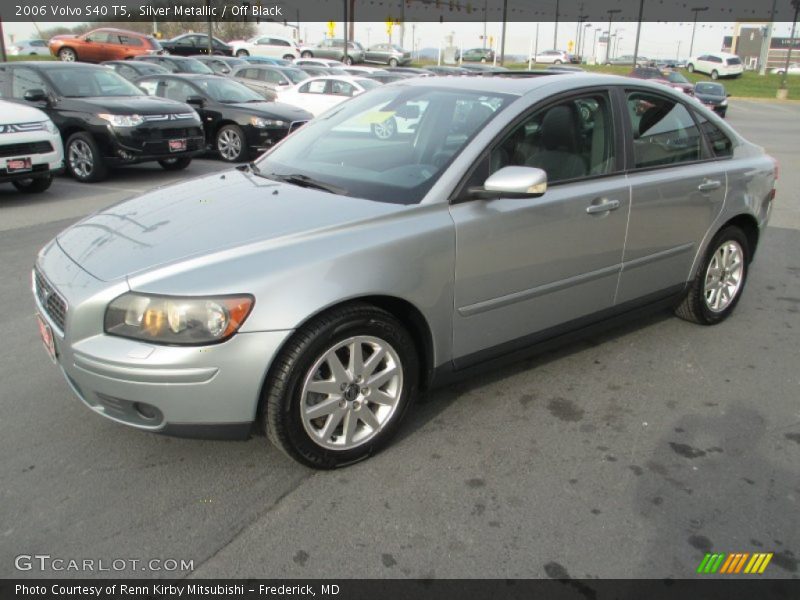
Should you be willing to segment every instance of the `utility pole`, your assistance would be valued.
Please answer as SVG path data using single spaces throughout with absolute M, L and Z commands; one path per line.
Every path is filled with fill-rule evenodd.
M 790 41 L 782 76 L 780 87 L 776 96 L 780 99 L 786 99 L 788 96 L 787 79 L 788 73 L 794 41 L 797 21 L 798 19 L 798 12 L 800 12 L 800 0 L 792 0 L 792 5 L 795 9 L 792 23 L 792 27 L 790 37 Z
M 759 75 L 765 75 L 768 61 L 769 51 L 771 44 L 772 33 L 774 21 L 774 17 L 776 5 L 776 0 L 773 0 L 770 15 L 770 20 L 766 28 L 762 42 L 759 60 Z
M 634 50 L 633 59 L 633 67 L 635 68 L 637 64 L 638 55 L 640 38 L 640 34 L 643 16 L 644 0 L 640 0 L 636 34 Z
M 501 31 L 501 37 L 500 60 L 501 67 L 504 63 L 505 46 L 507 13 L 507 6 L 508 0 L 503 0 L 503 19 Z
M 595 65 L 597 63 L 596 56 L 596 41 L 597 33 L 602 31 L 602 28 L 595 28 L 594 30 L 592 48 L 592 57 Z
M 400 44 L 399 44 L 401 48 L 405 48 L 404 42 L 405 24 L 405 0 L 400 0 L 400 5 L 401 9 L 400 16 Z
M 210 0 L 206 0 L 206 5 L 208 14 L 207 17 L 207 23 L 208 45 L 207 47 L 209 56 L 213 56 L 213 25 L 211 13 L 211 7 Z
M 611 26 L 613 18 L 613 15 L 621 12 L 621 9 L 610 9 L 607 11 L 609 15 L 608 28 L 606 47 L 606 58 L 605 62 L 607 63 L 609 62 L 611 39 Z
M 348 43 L 349 39 L 348 24 L 349 21 L 348 16 L 348 6 L 349 0 L 344 0 L 344 22 L 343 24 L 344 36 L 343 61 L 346 65 L 348 61 Z
M 707 11 L 710 8 L 707 6 L 703 7 L 697 7 L 690 9 L 694 14 L 693 26 L 691 40 L 690 44 L 689 57 L 693 56 L 693 45 L 695 34 L 697 22 L 698 13 Z
M 553 50 L 558 49 L 557 40 L 558 29 L 559 15 L 559 0 L 556 0 L 555 23 L 554 31 L 554 35 Z
M 484 51 L 487 46 L 487 18 L 488 4 L 488 0 L 484 0 L 483 19 L 483 44 L 482 44 Z

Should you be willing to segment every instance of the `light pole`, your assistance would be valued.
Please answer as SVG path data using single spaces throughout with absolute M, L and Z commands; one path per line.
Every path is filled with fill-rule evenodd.
M 597 33 L 602 31 L 602 28 L 595 28 L 594 30 L 592 48 L 592 57 L 594 61 L 595 65 L 597 63 L 596 56 L 597 56 L 596 49 L 596 41 Z
M 609 61 L 610 46 L 611 26 L 613 18 L 613 15 L 621 12 L 621 9 L 610 9 L 607 11 L 609 15 L 608 28 L 608 32 L 606 48 L 606 58 L 605 62 L 608 63 Z
M 483 19 L 483 49 L 486 50 L 487 30 L 487 18 L 488 4 L 488 0 L 484 0 Z
M 559 0 L 556 0 L 555 20 L 554 35 L 553 50 L 558 49 L 557 40 L 558 27 L 559 15 Z
M 690 9 L 694 12 L 694 17 L 692 33 L 691 40 L 690 44 L 689 57 L 691 57 L 693 53 L 693 44 L 695 35 L 697 20 L 698 13 L 707 11 L 710 8 L 707 6 L 703 7 L 697 7 Z
M 765 75 L 767 67 L 769 51 L 771 43 L 772 34 L 775 10 L 776 6 L 776 0 L 773 0 L 770 15 L 770 20 L 766 28 L 762 41 L 759 59 L 759 75 Z
M 795 9 L 793 18 L 788 51 L 785 62 L 780 87 L 778 91 L 777 97 L 783 99 L 788 97 L 787 79 L 788 73 L 794 41 L 797 21 L 798 19 L 798 12 L 800 12 L 800 0 L 792 0 L 792 5 Z
M 581 26 L 588 17 L 588 15 L 579 14 L 578 17 L 578 21 L 576 29 L 575 44 L 574 50 L 576 55 L 580 54 L 579 53 L 580 36 L 582 28 Z M 583 7 L 581 5 L 581 10 Z
M 637 22 L 637 26 L 635 42 L 633 57 L 633 67 L 635 68 L 637 64 L 640 36 L 643 14 L 644 0 L 640 0 L 639 10 Z

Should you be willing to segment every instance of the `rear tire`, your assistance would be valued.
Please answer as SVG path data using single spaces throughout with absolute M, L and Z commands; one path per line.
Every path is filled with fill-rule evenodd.
M 679 317 L 690 322 L 706 325 L 712 325 L 722 322 L 732 313 L 741 297 L 746 281 L 751 253 L 747 238 L 741 229 L 735 226 L 728 226 L 718 232 L 712 240 L 685 297 L 674 313 Z
M 689 63 L 686 68 L 689 73 L 693 73 L 695 69 L 694 70 L 694 65 L 691 63 Z
M 89 183 L 101 181 L 107 176 L 108 170 L 98 146 L 90 134 L 83 132 L 78 132 L 69 137 L 65 146 L 65 157 L 68 171 L 78 182 Z
M 249 57 L 250 55 L 248 51 L 244 49 L 241 49 L 236 52 L 236 57 Z
M 394 68 L 398 67 L 398 63 L 397 59 L 391 58 L 388 62 L 388 66 Z
M 412 404 L 417 391 L 419 366 L 415 345 L 407 330 L 393 315 L 368 304 L 358 303 L 333 309 L 300 328 L 274 361 L 265 391 L 262 423 L 271 442 L 290 457 L 312 468 L 329 469 L 350 464 L 366 458 L 382 449 L 397 431 L 406 412 Z M 308 414 L 308 410 L 320 406 L 317 418 Z
M 294 61 L 296 57 L 295 56 L 291 54 L 288 54 L 283 56 L 283 59 L 287 61 Z
M 158 161 L 159 165 L 164 169 L 168 171 L 175 171 L 182 170 L 188 167 L 192 161 L 192 157 L 179 157 L 181 158 L 163 159 Z
M 47 190 L 51 185 L 54 178 L 52 174 L 51 176 L 40 178 L 16 180 L 12 182 L 15 188 L 21 192 L 28 193 L 41 193 Z
M 301 57 L 304 58 L 312 58 L 313 56 L 313 54 L 309 51 L 305 51 L 301 53 Z
M 345 65 L 353 65 L 353 61 L 354 63 L 352 56 L 348 55 L 343 61 Z

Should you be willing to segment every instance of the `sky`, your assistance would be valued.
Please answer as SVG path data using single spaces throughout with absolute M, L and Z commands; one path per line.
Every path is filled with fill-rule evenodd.
M 692 22 L 677 23 L 644 22 L 641 30 L 639 54 L 652 58 L 688 58 L 692 31 Z M 412 50 L 412 27 L 417 48 L 436 47 L 446 36 L 453 35 L 455 45 L 466 48 L 482 46 L 483 23 L 424 23 L 407 23 L 405 29 L 405 47 Z M 733 34 L 734 23 L 698 23 L 693 47 L 693 55 L 720 50 L 723 36 Z M 508 23 L 507 28 L 506 54 L 527 55 L 532 44 L 536 46 L 536 23 Z M 355 38 L 365 45 L 388 41 L 386 26 L 383 22 L 355 24 Z M 618 55 L 633 54 L 636 32 L 636 23 L 612 23 L 612 33 L 617 32 L 620 41 L 615 44 Z M 3 25 L 7 44 L 11 41 L 11 36 L 18 40 L 38 36 L 34 25 L 29 22 L 5 22 Z M 576 42 L 577 22 L 560 22 L 558 26 L 557 48 L 566 50 L 570 41 Z M 327 30 L 327 23 L 301 23 L 300 34 L 303 40 L 315 42 L 322 38 Z M 538 51 L 553 48 L 554 22 L 538 23 Z M 590 23 L 585 54 L 591 55 L 592 38 L 597 28 L 607 29 L 608 23 Z M 275 24 L 261 24 L 260 33 L 289 34 L 282 25 Z M 501 23 L 491 21 L 487 26 L 487 36 L 493 36 L 499 46 Z M 789 37 L 791 23 L 776 23 L 772 35 Z M 36 23 L 43 30 L 63 23 Z M 336 23 L 335 37 L 343 36 L 342 23 Z M 399 26 L 393 29 L 393 42 L 399 42 Z M 598 55 L 604 56 L 604 49 L 598 45 Z

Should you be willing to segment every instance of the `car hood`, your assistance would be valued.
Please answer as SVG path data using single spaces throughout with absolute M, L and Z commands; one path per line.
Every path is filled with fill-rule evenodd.
M 142 115 L 157 114 L 186 113 L 189 109 L 187 104 L 168 99 L 143 95 L 141 96 L 68 97 L 61 97 L 56 108 L 85 112 L 99 112 L 115 114 L 138 114 Z
M 715 103 L 719 103 L 726 99 L 726 96 L 721 96 L 710 94 L 704 94 L 695 92 L 696 98 L 704 102 Z
M 260 116 L 277 117 L 285 121 L 294 121 L 309 120 L 314 117 L 311 113 L 299 107 L 284 103 L 278 102 L 265 102 L 239 103 L 230 105 Z
M 347 224 L 371 219 L 409 209 L 407 206 L 348 197 L 277 182 L 234 169 L 158 189 L 95 213 L 58 235 L 57 242 L 61 249 L 85 270 L 100 280 L 111 281 L 198 256 L 259 242 L 289 240 L 298 236 L 319 234 Z
M 47 120 L 49 117 L 39 109 L 21 104 L 0 100 L 0 124 L 5 125 L 12 124 L 38 122 Z

